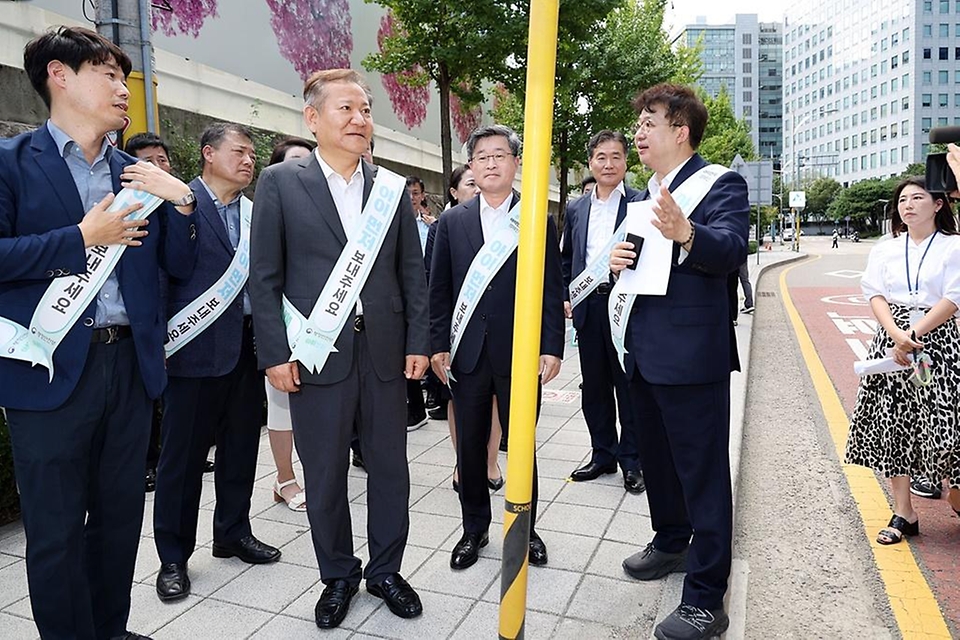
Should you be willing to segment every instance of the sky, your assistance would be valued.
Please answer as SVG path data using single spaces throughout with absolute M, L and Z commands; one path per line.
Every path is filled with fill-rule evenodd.
M 706 16 L 706 24 L 725 24 L 733 22 L 733 18 L 737 13 L 746 14 L 757 13 L 761 22 L 781 22 L 783 17 L 783 3 L 775 1 L 763 0 L 667 0 L 665 23 L 670 33 L 674 35 L 678 34 L 686 25 L 695 23 L 698 16 Z

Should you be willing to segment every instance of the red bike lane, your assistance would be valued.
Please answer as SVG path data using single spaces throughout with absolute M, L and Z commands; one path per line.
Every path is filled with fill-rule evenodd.
M 859 377 L 853 372 L 853 362 L 864 358 L 876 327 L 876 322 L 858 286 L 830 287 L 806 286 L 790 286 L 788 277 L 789 293 L 848 416 L 852 415 L 856 399 Z M 909 543 L 951 629 L 953 637 L 960 637 L 960 520 L 949 507 L 945 497 L 935 500 L 913 497 L 913 503 L 919 514 L 922 534 L 911 539 Z

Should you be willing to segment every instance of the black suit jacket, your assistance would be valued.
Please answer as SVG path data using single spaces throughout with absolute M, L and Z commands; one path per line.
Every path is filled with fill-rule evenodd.
M 440 218 L 433 248 L 430 282 L 431 345 L 433 353 L 450 352 L 450 333 L 453 309 L 471 263 L 484 243 L 480 217 L 480 198 L 475 198 L 446 212 Z M 501 268 L 480 299 L 478 306 L 464 330 L 455 360 L 451 365 L 455 370 L 469 373 L 475 370 L 485 347 L 496 375 L 509 376 L 511 372 L 517 265 L 516 250 Z M 563 287 L 558 240 L 554 221 L 548 217 L 546 240 L 540 354 L 563 357 L 564 339 Z M 511 200 L 511 207 L 517 203 L 516 193 Z

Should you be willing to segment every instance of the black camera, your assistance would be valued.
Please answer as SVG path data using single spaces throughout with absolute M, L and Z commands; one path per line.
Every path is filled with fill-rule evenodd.
M 948 194 L 958 190 L 957 180 L 946 159 L 946 153 L 928 154 L 926 160 L 925 187 L 928 192 L 942 192 Z M 934 128 L 930 130 L 929 137 L 930 143 L 935 144 L 955 143 L 960 142 L 960 126 Z

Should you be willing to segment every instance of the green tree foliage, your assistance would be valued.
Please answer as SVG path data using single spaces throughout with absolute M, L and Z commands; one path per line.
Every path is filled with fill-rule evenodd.
M 455 92 L 466 109 L 479 104 L 483 97 L 478 89 L 484 81 L 498 79 L 506 73 L 507 61 L 514 59 L 519 42 L 526 42 L 526 6 L 494 0 L 475 0 L 468 4 L 451 0 L 366 0 L 380 5 L 391 11 L 395 26 L 393 35 L 385 38 L 381 46 L 382 51 L 368 55 L 362 63 L 365 68 L 383 73 L 399 73 L 420 68 L 422 72 L 401 77 L 404 82 L 422 86 L 432 81 L 436 84 L 440 100 L 441 146 L 444 181 L 452 171 L 451 92 Z
M 882 180 L 874 178 L 862 181 L 840 191 L 827 208 L 827 216 L 836 221 L 844 221 L 848 215 L 852 222 L 857 228 L 877 232 L 882 228 L 882 221 L 886 216 L 886 204 L 900 178 L 893 178 Z
M 806 190 L 806 205 L 805 212 L 809 215 L 818 215 L 822 216 L 826 214 L 828 207 L 842 187 L 837 181 L 829 177 L 819 177 Z
M 733 110 L 733 106 L 724 84 L 716 97 L 711 97 L 699 89 L 698 93 L 706 106 L 709 117 L 702 141 L 697 152 L 711 163 L 729 166 L 738 153 L 746 161 L 754 159 L 755 154 L 749 128 L 744 119 L 737 119 Z

